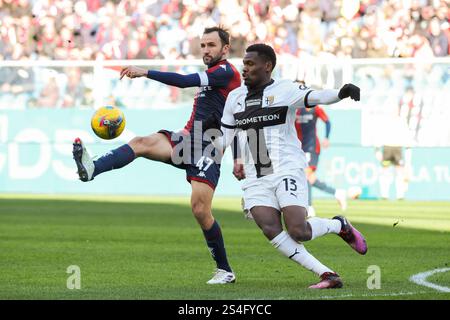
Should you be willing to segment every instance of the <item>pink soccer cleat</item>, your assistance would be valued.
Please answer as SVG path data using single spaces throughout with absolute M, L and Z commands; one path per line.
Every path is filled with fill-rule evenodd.
M 364 236 L 355 228 L 354 228 L 346 218 L 342 216 L 336 216 L 332 218 L 340 221 L 342 226 L 340 231 L 339 236 L 345 241 L 357 252 L 362 255 L 366 254 L 368 248 Z
M 341 279 L 337 273 L 325 272 L 320 276 L 321 280 L 320 282 L 314 285 L 309 286 L 310 289 L 330 289 L 341 288 L 343 287 L 343 283 Z

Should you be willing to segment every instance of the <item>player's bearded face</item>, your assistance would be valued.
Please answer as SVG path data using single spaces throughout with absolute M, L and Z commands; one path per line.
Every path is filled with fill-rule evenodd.
M 223 57 L 222 53 L 219 53 L 215 55 L 209 54 L 204 54 L 203 57 L 203 62 L 207 65 L 213 65 L 217 63 L 219 61 L 223 59 Z
M 211 33 L 203 35 L 200 43 L 202 55 L 203 62 L 208 66 L 213 65 L 224 58 L 224 56 L 227 52 L 229 45 L 223 45 L 219 36 L 217 32 L 213 32 Z

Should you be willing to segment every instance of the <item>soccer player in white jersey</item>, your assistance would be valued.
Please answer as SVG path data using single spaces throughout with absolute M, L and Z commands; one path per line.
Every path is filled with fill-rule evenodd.
M 212 141 L 218 149 L 225 150 L 236 134 L 240 145 L 240 163 L 235 161 L 234 174 L 238 179 L 245 179 L 243 185 L 245 209 L 250 211 L 256 223 L 274 247 L 291 259 L 320 276 L 320 281 L 309 288 L 340 288 L 343 284 L 339 275 L 321 263 L 307 251 L 302 243 L 330 233 L 337 234 L 349 244 L 354 250 L 363 255 L 367 252 L 367 244 L 362 234 L 355 229 L 345 217 L 337 216 L 332 219 L 314 217 L 307 220 L 308 192 L 305 170 L 307 162 L 294 126 L 296 108 L 312 107 L 318 104 L 325 105 L 335 103 L 347 97 L 360 101 L 360 89 L 352 84 L 346 84 L 339 90 L 312 90 L 299 85 L 289 80 L 272 80 L 271 75 L 276 63 L 276 54 L 270 46 L 263 44 L 256 44 L 248 47 L 243 61 L 243 73 L 244 85 L 230 92 L 226 102 L 221 123 L 221 136 Z M 206 123 L 207 128 L 218 128 L 218 124 Z M 287 230 L 283 230 L 282 217 Z

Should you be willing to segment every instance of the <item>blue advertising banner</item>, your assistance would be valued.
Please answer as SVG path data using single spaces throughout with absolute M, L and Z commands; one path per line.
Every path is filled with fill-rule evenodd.
M 190 187 L 185 178 L 185 172 L 169 165 L 140 158 L 124 168 L 98 176 L 93 182 L 85 183 L 78 180 L 71 152 L 73 139 L 78 136 L 85 142 L 91 154 L 99 156 L 127 142 L 136 135 L 146 135 L 162 129 L 177 130 L 184 126 L 191 113 L 191 107 L 168 110 L 134 110 L 124 109 L 127 123 L 124 133 L 118 138 L 111 141 L 102 140 L 96 137 L 90 127 L 90 120 L 93 110 L 67 109 L 37 109 L 0 111 L 0 193 L 49 193 L 175 195 L 189 195 Z M 361 146 L 361 123 L 359 110 L 337 110 L 327 109 L 332 125 L 330 148 L 322 150 L 317 175 L 320 179 L 337 188 L 362 187 L 364 198 L 378 198 L 380 194 L 379 186 L 381 171 L 381 166 L 376 157 L 375 148 Z M 450 148 L 411 148 L 411 166 L 406 177 L 409 183 L 405 198 L 421 200 L 450 200 Z M 222 163 L 221 178 L 216 191 L 216 195 L 229 196 L 241 194 L 240 184 L 232 175 L 232 158 L 228 151 Z M 392 171 L 392 183 L 390 197 L 395 197 L 395 175 Z M 314 189 L 314 197 L 331 197 Z M 320 136 L 324 131 L 319 124 L 318 131 Z

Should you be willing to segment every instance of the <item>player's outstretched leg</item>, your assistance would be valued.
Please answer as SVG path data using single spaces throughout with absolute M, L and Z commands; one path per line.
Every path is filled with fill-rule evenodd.
M 367 252 L 367 246 L 366 241 L 362 234 L 352 226 L 346 218 L 342 216 L 336 216 L 332 219 L 313 217 L 306 220 L 307 213 L 305 208 L 298 206 L 288 206 L 283 208 L 284 220 L 290 236 L 296 241 L 301 242 L 309 241 L 328 234 L 333 233 L 338 235 L 351 246 L 354 250 L 363 255 Z
M 340 231 L 339 236 L 345 241 L 357 252 L 363 255 L 367 253 L 368 247 L 366 241 L 363 235 L 355 228 L 354 228 L 346 218 L 342 216 L 335 216 L 333 219 L 340 221 L 342 226 Z
M 90 156 L 80 138 L 76 138 L 73 144 L 73 157 L 76 163 L 80 180 L 86 182 L 94 179 L 94 177 L 103 172 L 120 168 L 132 162 L 136 157 L 132 148 L 127 144 L 124 145 L 107 153 L 95 161 Z
M 80 138 L 76 138 L 73 144 L 73 157 L 76 163 L 80 180 L 84 182 L 92 180 L 94 176 L 93 175 L 95 168 L 94 162 L 93 161 L 86 149 Z
M 338 234 L 341 230 L 341 225 L 340 221 L 336 220 L 317 217 L 311 217 L 307 220 L 306 218 L 308 214 L 306 208 L 301 206 L 293 205 L 291 206 L 282 207 L 284 221 L 290 235 L 296 242 L 303 242 L 316 239 L 317 238 L 331 233 Z
M 251 209 L 255 221 L 271 244 L 285 256 L 321 277 L 321 280 L 317 286 L 312 288 L 338 288 L 342 287 L 342 282 L 337 274 L 324 265 L 307 251 L 303 244 L 296 241 L 289 235 L 289 233 L 283 230 L 279 211 L 272 207 L 260 206 L 256 206 Z M 336 281 L 330 281 L 326 275 L 337 275 Z
M 133 161 L 138 157 L 144 157 L 151 160 L 166 162 L 171 159 L 172 147 L 169 141 L 165 135 L 161 133 L 157 133 L 142 137 L 135 137 L 127 144 L 125 144 L 116 149 L 110 151 L 94 161 L 89 155 L 81 139 L 76 138 L 73 145 L 73 154 L 78 170 L 80 180 L 85 181 L 89 181 L 101 173 L 124 167 Z
M 272 245 L 284 254 L 285 256 L 301 265 L 307 269 L 320 276 L 320 282 L 309 287 L 313 289 L 321 289 L 342 288 L 343 283 L 338 274 L 333 271 L 324 265 L 307 251 L 303 244 L 297 242 L 289 236 L 287 232 L 283 231 L 270 241 Z

